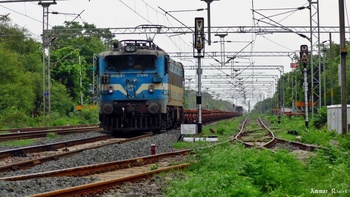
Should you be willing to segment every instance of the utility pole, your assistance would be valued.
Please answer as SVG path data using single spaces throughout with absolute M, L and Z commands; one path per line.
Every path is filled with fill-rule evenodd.
M 322 49 L 323 59 L 322 57 L 323 61 L 323 66 L 322 64 L 323 70 L 323 75 L 324 73 L 323 80 L 323 96 L 324 106 L 327 106 L 326 97 L 327 90 L 326 89 L 326 77 L 325 72 L 326 68 L 325 63 L 326 54 L 325 56 L 326 52 L 326 49 L 324 48 Z
M 81 59 L 80 54 L 78 58 L 80 70 L 80 91 L 81 103 L 82 107 L 84 103 L 83 102 L 83 92 L 82 87 L 83 89 L 82 84 L 82 70 Z
M 345 26 L 344 5 L 344 0 L 339 0 L 339 17 L 340 37 L 340 48 L 341 62 L 340 60 L 341 66 L 341 104 L 342 124 L 342 134 L 344 135 L 346 134 L 348 129 L 347 118 L 347 95 L 346 74 L 346 60 L 347 52 L 345 36 Z
M 334 90 L 333 75 L 333 56 L 332 41 L 332 34 L 330 31 L 329 35 L 330 49 L 329 57 L 330 55 L 329 59 L 330 63 L 330 75 L 331 91 L 331 105 L 335 104 L 334 103 Z

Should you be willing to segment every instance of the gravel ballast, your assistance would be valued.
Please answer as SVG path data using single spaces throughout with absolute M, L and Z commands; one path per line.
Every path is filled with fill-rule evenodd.
M 180 130 L 172 130 L 165 133 L 142 139 L 121 144 L 116 144 L 103 147 L 96 149 L 87 150 L 68 158 L 52 161 L 30 168 L 30 169 L 4 173 L 0 174 L 0 177 L 5 177 L 49 171 L 80 166 L 90 165 L 100 163 L 121 160 L 150 155 L 150 150 L 151 144 L 156 144 L 156 153 L 162 153 L 176 150 L 172 146 L 178 139 L 180 134 Z M 21 196 L 21 197 L 44 192 L 56 190 L 62 188 L 83 184 L 93 180 L 82 178 L 73 178 L 61 177 L 63 178 L 45 179 L 37 179 L 21 181 L 0 181 L 0 189 L 2 196 L 9 196 L 14 197 Z M 21 192 L 17 195 L 20 190 Z
M 105 134 L 98 132 L 86 132 L 82 133 L 77 133 L 65 135 L 61 135 L 57 138 L 41 138 L 37 140 L 36 139 L 32 145 L 31 143 L 31 146 L 42 145 L 52 143 L 56 143 L 64 141 L 76 140 L 79 139 L 96 137 L 98 136 L 105 135 Z M 13 146 L 5 145 L 7 146 L 3 145 L 0 144 L 0 151 L 9 150 L 9 149 L 20 148 L 24 146 L 19 146 L 11 145 Z

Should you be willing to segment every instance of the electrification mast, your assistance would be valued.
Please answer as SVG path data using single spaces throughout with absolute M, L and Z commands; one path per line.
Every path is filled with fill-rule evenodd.
M 50 63 L 50 47 L 51 39 L 48 38 L 48 31 L 49 31 L 48 27 L 49 23 L 48 24 L 49 18 L 49 6 L 53 4 L 56 4 L 56 0 L 53 0 L 49 2 L 45 1 L 46 2 L 39 1 L 39 6 L 40 4 L 43 8 L 43 23 L 42 36 L 43 68 L 43 107 L 44 123 L 46 126 L 46 115 L 48 114 L 50 118 L 51 112 L 51 90 Z
M 320 68 L 321 66 L 321 58 L 320 53 L 321 55 L 320 46 L 320 40 L 319 9 L 319 0 L 308 0 L 309 2 L 310 16 L 310 42 L 311 46 L 310 51 L 311 76 L 312 80 L 311 81 L 311 101 L 312 117 L 313 117 L 315 109 L 320 108 L 321 104 L 321 80 L 320 82 L 321 76 Z M 314 61 L 313 52 L 317 52 L 318 61 Z M 317 64 L 314 63 L 317 62 Z

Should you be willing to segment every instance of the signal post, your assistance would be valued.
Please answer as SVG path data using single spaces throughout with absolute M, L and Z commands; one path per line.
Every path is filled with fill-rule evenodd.
M 195 29 L 194 38 L 193 57 L 197 58 L 198 66 L 197 70 L 198 80 L 198 92 L 196 98 L 196 102 L 198 106 L 198 117 L 197 128 L 197 132 L 200 133 L 202 132 L 202 111 L 201 107 L 202 103 L 201 92 L 201 76 L 202 72 L 201 65 L 201 60 L 204 56 L 204 45 L 205 41 L 204 28 L 204 18 L 200 17 L 196 17 L 195 20 Z
M 303 81 L 304 79 L 303 85 L 304 89 L 305 103 L 305 125 L 307 129 L 308 127 L 308 92 L 307 72 L 307 68 L 306 68 L 308 61 L 308 46 L 306 45 L 301 45 L 300 48 L 300 60 L 302 64 L 303 68 Z

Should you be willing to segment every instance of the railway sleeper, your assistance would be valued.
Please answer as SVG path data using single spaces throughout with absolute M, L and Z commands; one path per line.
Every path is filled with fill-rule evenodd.
M 12 156 L 19 157 L 27 157 L 28 155 L 24 152 L 21 150 L 17 150 L 12 152 Z

